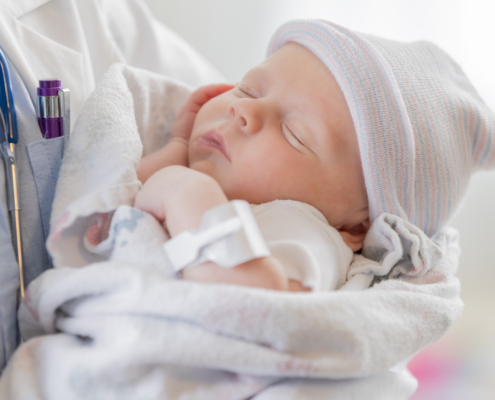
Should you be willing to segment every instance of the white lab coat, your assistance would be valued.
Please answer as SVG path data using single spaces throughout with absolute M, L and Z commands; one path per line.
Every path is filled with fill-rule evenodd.
M 57 78 L 62 80 L 62 85 L 71 90 L 72 124 L 73 124 L 85 100 L 94 88 L 97 81 L 113 63 L 120 62 L 154 71 L 176 78 L 193 86 L 224 80 L 220 74 L 200 55 L 177 35 L 155 20 L 140 0 L 0 0 L 0 45 L 8 55 L 18 70 L 30 94 L 33 104 L 37 104 L 36 89 L 40 78 Z
M 0 46 L 11 62 L 11 75 L 19 132 L 19 142 L 16 147 L 16 154 L 19 178 L 21 230 L 24 262 L 24 276 L 26 285 L 50 266 L 44 243 L 46 238 L 47 224 L 51 202 L 40 193 L 40 183 L 46 181 L 47 170 L 37 170 L 28 154 L 28 147 L 42 139 L 37 123 L 36 108 L 38 102 L 36 90 L 39 79 L 54 78 L 61 79 L 62 85 L 71 90 L 71 125 L 73 126 L 85 101 L 93 90 L 98 80 L 113 63 L 119 62 L 154 71 L 180 80 L 194 87 L 217 81 L 225 81 L 220 73 L 185 41 L 154 19 L 142 0 L 0 0 Z M 18 333 L 16 317 L 18 281 L 18 268 L 10 241 L 9 216 L 6 202 L 4 164 L 0 160 L 0 373 L 18 344 Z M 38 159 L 50 164 L 54 160 L 42 155 Z M 54 192 L 54 186 L 45 185 L 45 192 Z

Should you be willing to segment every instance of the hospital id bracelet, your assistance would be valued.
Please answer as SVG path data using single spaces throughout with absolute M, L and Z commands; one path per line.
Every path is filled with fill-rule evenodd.
M 206 211 L 203 215 L 200 227 L 196 232 L 185 231 L 174 237 L 164 244 L 164 249 L 168 260 L 175 272 L 196 266 L 205 262 L 211 261 L 224 268 L 230 268 L 257 258 L 269 256 L 270 252 L 261 233 L 248 203 L 242 200 L 234 200 Z

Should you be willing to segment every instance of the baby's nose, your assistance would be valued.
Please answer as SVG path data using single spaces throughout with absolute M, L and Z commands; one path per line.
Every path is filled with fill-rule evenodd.
M 236 123 L 241 129 L 243 133 L 250 134 L 256 134 L 261 129 L 262 125 L 262 117 L 260 112 L 257 108 L 257 106 L 252 99 L 240 99 L 230 104 L 228 111 L 230 117 L 233 118 Z
M 242 127 L 246 127 L 247 125 L 247 120 L 241 115 L 237 114 L 236 115 L 234 111 L 234 118 L 238 124 L 238 125 Z

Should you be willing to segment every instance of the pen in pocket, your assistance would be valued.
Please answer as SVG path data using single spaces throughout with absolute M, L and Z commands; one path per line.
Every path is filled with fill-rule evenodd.
M 39 81 L 39 86 L 37 90 L 39 105 L 39 116 L 38 120 L 42 135 L 46 139 L 56 138 L 65 135 L 66 143 L 70 132 L 70 91 L 63 88 L 59 79 L 45 79 Z

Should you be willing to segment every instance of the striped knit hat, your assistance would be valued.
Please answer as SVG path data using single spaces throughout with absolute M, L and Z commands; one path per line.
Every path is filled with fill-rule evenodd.
M 445 52 L 429 42 L 402 43 L 353 32 L 336 24 L 321 20 L 295 20 L 281 26 L 273 36 L 268 51 L 269 56 L 288 42 L 296 42 L 305 46 L 317 55 L 331 71 L 345 95 L 357 133 L 370 207 L 370 217 L 372 221 L 384 212 L 398 215 L 419 227 L 430 237 L 436 234 L 453 216 L 467 188 L 471 174 L 478 169 L 495 168 L 495 116 L 487 107 L 460 68 Z

